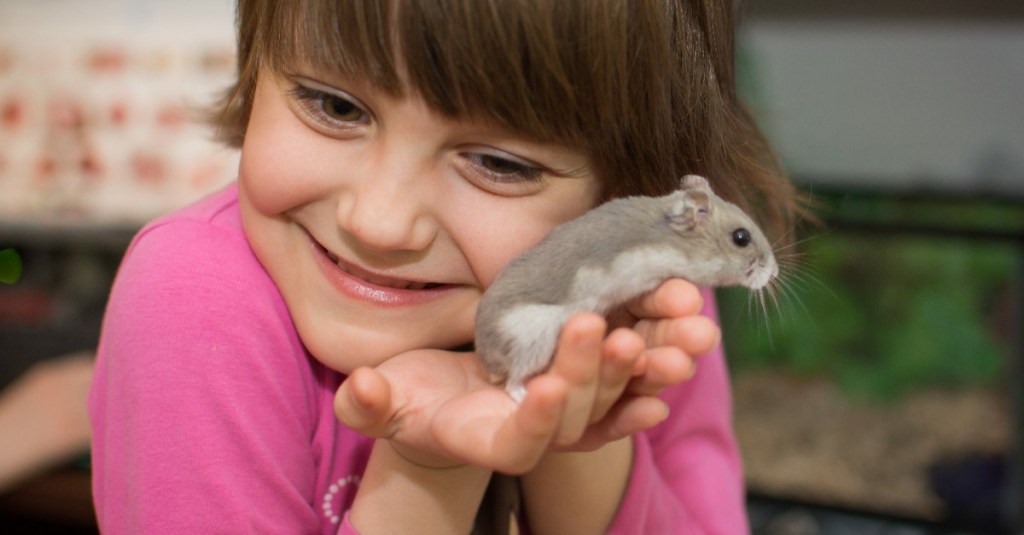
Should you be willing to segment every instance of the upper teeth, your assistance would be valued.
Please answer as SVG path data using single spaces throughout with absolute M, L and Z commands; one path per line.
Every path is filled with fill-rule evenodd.
M 337 255 L 327 251 L 326 253 L 329 259 L 345 272 L 360 278 L 369 283 L 381 286 L 398 289 L 421 290 L 429 286 L 429 283 L 421 282 L 405 281 L 397 279 L 382 277 L 367 272 L 341 261 Z

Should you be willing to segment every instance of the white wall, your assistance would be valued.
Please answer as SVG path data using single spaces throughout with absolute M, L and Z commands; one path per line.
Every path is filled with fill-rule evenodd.
M 229 85 L 234 73 L 233 1 L 221 0 L 0 0 L 0 191 L 0 222 L 39 224 L 139 223 L 197 198 L 235 177 L 238 153 L 211 142 L 210 129 L 196 120 L 198 113 Z
M 1007 193 L 1024 196 L 1024 22 L 985 20 L 916 22 L 910 18 L 893 21 L 874 19 L 816 19 L 748 21 L 741 38 L 743 63 L 753 78 L 752 100 L 760 121 L 793 174 L 816 183 L 838 183 L 859 186 Z

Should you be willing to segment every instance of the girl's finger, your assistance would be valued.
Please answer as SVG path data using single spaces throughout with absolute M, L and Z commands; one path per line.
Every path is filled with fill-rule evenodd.
M 638 433 L 651 429 L 666 419 L 669 415 L 668 405 L 661 399 L 651 396 L 639 396 L 635 397 L 624 398 L 610 410 L 604 419 L 589 427 L 579 442 L 573 445 L 571 449 L 578 451 L 589 451 L 599 448 L 608 443 Z
M 637 375 L 638 361 L 644 352 L 645 346 L 641 337 L 633 329 L 620 328 L 612 332 L 605 340 L 603 346 L 603 358 L 598 386 L 589 421 L 593 423 L 603 419 L 608 410 L 615 404 L 633 377 Z
M 593 405 L 598 386 L 602 364 L 602 343 L 606 326 L 604 319 L 597 315 L 588 313 L 576 316 L 567 321 L 560 336 L 557 352 L 549 373 L 556 375 L 565 380 L 568 386 L 567 406 L 554 441 L 560 444 L 575 442 L 589 424 Z
M 696 371 L 698 364 L 696 360 L 677 348 L 670 346 L 660 346 L 648 350 L 644 352 L 645 364 L 644 373 L 630 382 L 626 390 L 627 395 L 640 396 L 651 396 L 656 395 L 666 388 L 692 378 Z
M 334 398 L 334 408 L 337 418 L 345 425 L 364 434 L 378 438 L 388 438 L 392 433 L 391 424 L 392 402 L 390 383 L 373 368 L 363 367 L 352 372 L 339 388 Z
M 521 474 L 533 468 L 548 449 L 557 430 L 565 409 L 568 385 L 558 377 L 543 375 L 528 381 L 526 396 L 513 414 L 509 415 L 496 429 L 489 429 L 488 424 L 475 426 L 457 441 L 446 442 L 447 447 L 472 464 L 487 467 L 507 474 Z
M 644 339 L 648 347 L 669 346 L 677 347 L 686 353 L 692 355 L 702 355 L 711 351 L 719 344 L 721 336 L 720 327 L 712 320 L 704 316 L 687 316 L 678 318 L 657 321 L 645 320 L 639 321 L 634 328 Z
M 696 285 L 681 279 L 669 279 L 654 290 L 627 304 L 627 309 L 635 318 L 644 319 L 672 318 L 698 314 L 702 310 L 704 301 L 699 289 Z

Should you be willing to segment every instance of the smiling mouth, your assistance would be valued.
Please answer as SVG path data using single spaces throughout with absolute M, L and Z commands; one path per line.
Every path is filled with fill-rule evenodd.
M 379 287 L 400 290 L 422 291 L 444 287 L 444 283 L 414 281 L 392 278 L 369 272 L 346 262 L 330 251 L 325 248 L 321 245 L 317 244 L 321 252 L 337 267 L 342 271 L 371 285 Z

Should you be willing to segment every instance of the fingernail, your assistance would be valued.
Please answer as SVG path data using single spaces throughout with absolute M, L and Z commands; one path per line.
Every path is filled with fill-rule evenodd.
M 698 363 L 694 360 L 691 360 L 691 364 L 689 374 L 687 378 L 684 380 L 689 380 L 691 379 L 696 375 L 698 367 Z
M 669 418 L 671 411 L 667 403 L 663 402 L 661 403 L 662 409 L 662 414 L 660 418 L 659 422 L 663 422 Z

